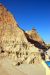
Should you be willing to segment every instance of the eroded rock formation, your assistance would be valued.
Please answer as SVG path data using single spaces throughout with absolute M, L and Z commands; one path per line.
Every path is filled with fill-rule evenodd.
M 44 44 L 42 40 L 38 37 L 37 39 L 36 35 L 38 35 L 34 33 L 28 34 L 30 33 L 26 34 L 27 33 L 20 28 L 19 27 L 11 13 L 1 4 L 0 5 L 0 55 L 3 55 L 3 58 L 5 56 L 6 58 L 6 56 L 10 58 L 11 58 L 11 60 L 15 63 L 13 64 L 18 64 L 19 65 L 23 63 L 28 63 L 32 62 L 31 59 L 32 61 L 34 57 L 34 53 L 35 51 L 35 59 L 38 55 L 36 53 L 39 53 L 39 48 L 41 47 L 35 46 L 35 41 L 36 41 L 37 44 Z M 40 58 L 38 56 L 38 62 Z M 37 43 L 37 42 L 41 42 L 39 43 Z

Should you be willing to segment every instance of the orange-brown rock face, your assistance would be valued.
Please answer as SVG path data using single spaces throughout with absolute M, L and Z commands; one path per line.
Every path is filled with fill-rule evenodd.
M 7 24 L 13 26 L 11 25 L 16 25 L 17 27 L 17 24 L 14 18 L 10 12 L 8 12 L 8 11 L 1 3 L 0 5 L 0 25 L 2 25 Z
M 30 31 L 25 32 L 30 36 L 30 38 L 38 42 L 43 45 L 44 45 L 44 42 L 43 41 L 38 34 L 35 29 L 33 29 Z
M 17 26 L 16 22 L 10 12 L 8 12 L 8 11 L 1 3 L 0 6 L 0 36 L 4 35 L 5 33 L 6 31 L 6 33 L 13 29 L 14 25 L 16 27 Z

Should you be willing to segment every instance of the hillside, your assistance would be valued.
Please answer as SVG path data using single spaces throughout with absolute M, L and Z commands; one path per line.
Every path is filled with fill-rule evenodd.
M 28 61 L 27 60 L 33 51 L 34 52 L 39 52 L 39 49 L 44 49 L 43 48 L 43 46 L 45 50 L 46 48 L 44 47 L 46 46 L 41 44 L 45 44 L 44 43 L 38 35 L 34 30 L 30 32 L 32 33 L 30 34 L 28 34 L 19 27 L 14 18 L 12 14 L 1 4 L 0 5 L 0 54 L 2 55 L 3 53 L 3 56 L 7 56 L 11 58 L 12 61 L 13 59 L 13 62 L 17 63 L 15 64 L 20 64 L 26 62 L 24 61 Z M 33 39 L 30 38 L 31 36 L 32 38 Z M 33 58 L 31 55 L 32 59 L 33 59 Z M 28 60 L 31 61 L 31 59 Z M 36 33 L 36 37 L 35 35 Z M 41 45 L 41 48 L 40 47 Z M 34 54 L 33 55 L 34 57 Z
M 46 47 L 45 43 L 44 42 L 38 34 L 34 29 L 30 31 L 24 32 L 26 31 L 22 30 L 16 22 L 16 21 L 12 14 L 1 4 L 0 5 L 0 70 L 1 68 L 0 73 L 1 74 L 3 75 L 3 71 L 5 75 L 17 75 L 15 74 L 22 75 L 28 75 L 30 68 L 32 69 L 30 70 L 34 69 L 34 71 L 37 71 L 38 75 L 42 74 L 41 73 L 42 71 L 43 73 L 43 75 L 44 75 L 45 71 L 44 73 L 45 70 L 42 64 L 42 60 L 45 60 L 45 52 L 47 48 Z M 28 70 L 28 74 L 26 71 L 27 65 L 29 69 Z M 31 74 L 33 75 L 33 72 L 35 74 L 35 72 L 30 71 L 32 72 Z M 24 67 L 23 71 L 22 72 L 22 67 Z M 38 66 L 38 71 L 37 69 Z M 21 69 L 20 67 L 21 65 Z M 40 69 L 40 72 L 39 71 Z

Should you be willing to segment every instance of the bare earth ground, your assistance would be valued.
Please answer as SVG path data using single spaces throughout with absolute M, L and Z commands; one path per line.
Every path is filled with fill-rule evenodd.
M 20 70 L 27 74 L 28 75 L 46 75 L 46 69 L 40 64 L 24 64 L 18 67 L 19 69 Z
M 0 75 L 27 75 L 25 74 L 19 70 L 15 68 L 16 67 L 12 65 L 10 60 L 8 59 L 4 59 L 0 61 Z
M 12 63 L 10 59 L 6 58 L 7 59 L 0 59 L 0 75 L 50 75 L 50 71 L 44 63 L 44 62 L 41 64 L 24 64 L 17 67 L 12 65 Z

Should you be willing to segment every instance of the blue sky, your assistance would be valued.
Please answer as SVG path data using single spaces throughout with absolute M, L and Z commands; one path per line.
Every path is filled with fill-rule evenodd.
M 37 28 L 37 31 L 45 42 L 48 43 L 50 43 L 50 0 L 0 0 L 0 3 L 2 3 L 14 16 L 17 22 L 22 29 L 26 31 L 29 30 L 30 30 L 34 27 L 36 30 Z

